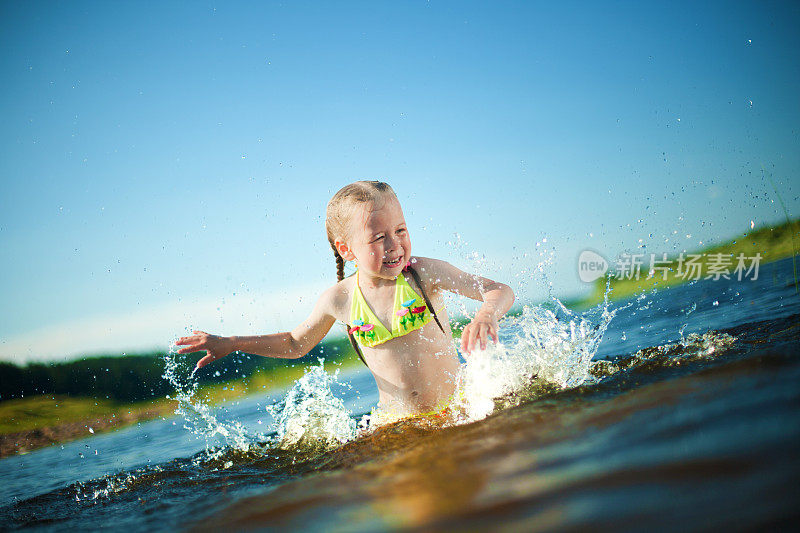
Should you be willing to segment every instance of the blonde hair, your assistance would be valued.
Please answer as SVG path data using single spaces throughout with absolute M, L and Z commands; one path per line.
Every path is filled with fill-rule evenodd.
M 334 253 L 336 264 L 338 281 L 344 280 L 344 259 L 339 253 L 335 245 L 335 240 L 348 238 L 349 224 L 356 210 L 362 206 L 370 207 L 382 204 L 388 195 L 396 199 L 396 195 L 391 187 L 386 183 L 378 181 L 359 181 L 348 185 L 339 190 L 328 203 L 326 213 L 326 230 L 328 239 Z

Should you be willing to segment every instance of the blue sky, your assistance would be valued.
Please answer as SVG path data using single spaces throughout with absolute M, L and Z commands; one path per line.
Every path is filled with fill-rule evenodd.
M 290 328 L 311 309 L 317 291 L 334 281 L 334 263 L 323 231 L 324 206 L 335 190 L 355 179 L 382 179 L 394 185 L 406 213 L 416 254 L 438 257 L 511 283 L 523 301 L 538 301 L 548 293 L 570 297 L 586 290 L 576 275 L 576 255 L 587 246 L 611 257 L 622 251 L 673 252 L 694 249 L 785 217 L 761 169 L 767 169 L 793 218 L 800 208 L 800 7 L 797 3 L 670 3 L 432 2 L 317 2 L 135 3 L 83 2 L 0 5 L 0 70 L 2 77 L 0 255 L 4 301 L 0 315 L 0 358 L 18 361 L 159 349 L 191 327 L 235 335 Z

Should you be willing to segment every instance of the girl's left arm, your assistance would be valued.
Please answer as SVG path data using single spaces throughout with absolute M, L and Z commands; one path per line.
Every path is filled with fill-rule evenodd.
M 200 359 L 196 366 L 200 368 L 235 351 L 275 358 L 295 359 L 303 356 L 319 343 L 335 323 L 334 309 L 337 300 L 341 300 L 341 290 L 335 285 L 323 293 L 317 302 L 310 316 L 292 331 L 265 335 L 227 337 L 209 334 L 202 331 L 194 331 L 192 335 L 180 338 L 175 344 L 182 347 L 177 353 L 188 353 L 198 351 L 206 351 L 207 355 Z
M 485 349 L 490 338 L 498 342 L 498 321 L 511 307 L 515 299 L 513 291 L 509 286 L 481 276 L 467 273 L 444 261 L 427 258 L 419 258 L 413 268 L 423 271 L 435 288 L 452 292 L 475 300 L 482 301 L 483 304 L 471 322 L 462 330 L 461 345 L 462 350 L 469 352 L 477 348 Z

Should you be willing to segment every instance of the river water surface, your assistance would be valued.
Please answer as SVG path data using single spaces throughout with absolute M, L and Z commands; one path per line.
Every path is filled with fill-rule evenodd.
M 194 397 L 192 380 L 183 361 L 167 356 L 165 377 L 173 382 L 182 407 L 175 416 L 0 460 L 0 528 L 61 531 L 110 527 L 129 530 L 312 529 L 367 531 L 400 529 L 543 530 L 600 527 L 627 530 L 702 530 L 789 527 L 800 517 L 800 298 L 794 283 L 792 259 L 762 265 L 758 280 L 705 280 L 602 306 L 578 316 L 558 306 L 532 307 L 503 323 L 502 344 L 469 358 L 461 377 L 461 392 L 451 416 L 402 421 L 359 436 L 358 425 L 378 399 L 372 377 L 361 368 L 334 376 L 335 367 L 312 364 L 308 373 L 289 390 L 267 397 L 250 397 L 212 410 Z

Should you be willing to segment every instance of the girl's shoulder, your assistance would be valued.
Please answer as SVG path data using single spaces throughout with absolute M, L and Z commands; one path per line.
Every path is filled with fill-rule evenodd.
M 412 256 L 409 262 L 409 266 L 413 268 L 418 271 L 422 271 L 431 268 L 435 268 L 438 264 L 443 263 L 443 261 L 428 257 L 418 256 Z
M 443 275 L 448 271 L 448 267 L 452 268 L 450 264 L 445 261 L 427 257 L 413 256 L 410 261 L 410 266 L 418 275 L 422 283 L 426 289 L 430 288 L 434 290 L 438 290 L 440 281 Z
M 330 311 L 334 315 L 339 315 L 349 309 L 352 294 L 355 280 L 355 276 L 350 276 L 333 285 L 323 292 L 320 299 Z
M 434 291 L 445 291 L 462 293 L 469 292 L 467 287 L 473 287 L 477 284 L 490 282 L 490 280 L 479 281 L 480 277 L 463 271 L 457 267 L 446 261 L 432 258 L 418 257 L 412 258 L 412 266 L 419 274 L 422 283 L 426 290 L 429 288 Z

